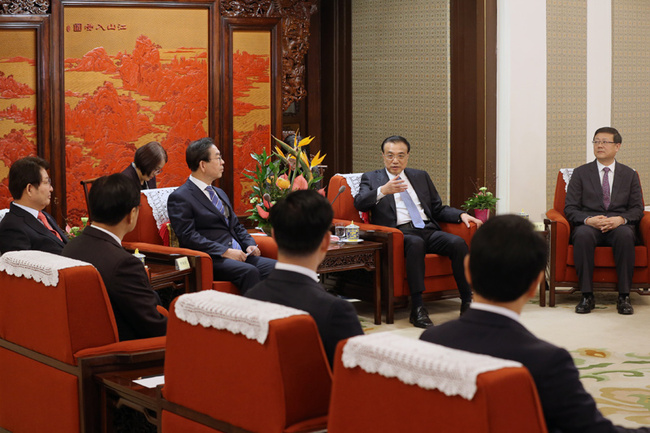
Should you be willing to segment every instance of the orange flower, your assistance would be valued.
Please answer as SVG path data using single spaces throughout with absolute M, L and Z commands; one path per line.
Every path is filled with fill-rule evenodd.
M 292 191 L 300 190 L 304 190 L 308 189 L 308 184 L 307 180 L 302 176 L 304 175 L 299 175 L 295 179 L 294 178 Z
M 282 175 L 277 179 L 276 184 L 279 188 L 284 189 L 286 189 L 290 187 L 291 185 L 290 181 L 288 179 L 287 175 Z
M 265 219 L 268 219 L 269 215 L 269 212 L 263 209 L 260 205 L 256 205 L 257 213 L 258 211 L 259 216 Z

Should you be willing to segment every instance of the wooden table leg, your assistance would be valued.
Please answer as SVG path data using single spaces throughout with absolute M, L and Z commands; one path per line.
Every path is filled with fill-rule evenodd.
M 375 285 L 374 301 L 375 303 L 375 313 L 374 317 L 375 321 L 374 324 L 381 325 L 381 279 L 380 262 L 381 258 L 380 254 L 380 250 L 376 250 L 374 256 L 374 261 L 375 269 L 374 267 Z

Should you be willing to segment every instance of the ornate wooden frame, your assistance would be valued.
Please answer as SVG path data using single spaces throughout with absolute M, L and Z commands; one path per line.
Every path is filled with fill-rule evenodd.
M 231 196 L 234 185 L 233 160 L 233 68 L 233 47 L 232 40 L 233 32 L 240 31 L 270 31 L 271 45 L 271 70 L 270 74 L 271 82 L 271 133 L 279 138 L 282 128 L 281 89 L 281 82 L 280 75 L 281 71 L 280 18 L 233 18 L 221 17 L 221 50 L 222 55 L 221 76 L 222 109 L 220 123 L 221 136 L 220 149 L 225 162 L 225 174 L 222 178 L 220 186 Z
M 64 16 L 66 7 L 84 7 L 91 8 L 108 7 L 131 8 L 151 8 L 152 12 L 158 9 L 207 9 L 209 18 L 207 39 L 208 43 L 208 118 L 209 128 L 208 135 L 218 142 L 220 138 L 220 129 L 217 122 L 220 116 L 219 91 L 219 70 L 218 66 L 219 55 L 216 50 L 218 37 L 217 4 L 212 0 L 186 0 L 180 1 L 168 0 L 132 0 L 128 1 L 110 0 L 59 0 L 52 3 L 52 11 L 54 32 L 52 48 L 54 62 L 54 80 L 55 84 L 54 97 L 55 114 L 54 125 L 54 142 L 52 151 L 56 166 L 64 167 L 66 159 L 65 138 L 64 35 Z M 55 190 L 57 196 L 66 197 L 66 186 L 65 171 L 57 176 Z M 66 215 L 67 211 L 65 203 L 61 214 Z

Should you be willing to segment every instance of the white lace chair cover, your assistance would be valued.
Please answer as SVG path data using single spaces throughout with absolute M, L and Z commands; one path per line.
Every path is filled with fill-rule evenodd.
M 46 286 L 57 286 L 59 281 L 59 271 L 67 268 L 85 266 L 92 266 L 91 264 L 81 261 L 46 252 L 33 250 L 24 250 L 7 252 L 0 257 L 0 271 L 18 277 L 23 277 L 37 281 L 42 283 Z
M 574 169 L 572 168 L 564 168 L 560 169 L 561 174 L 562 172 L 563 179 L 565 183 L 565 192 L 567 191 L 569 182 L 572 175 Z
M 4 209 L 0 209 L 0 222 L 6 214 L 7 212 L 8 214 L 9 210 L 8 208 Z
M 384 332 L 350 338 L 343 349 L 342 358 L 343 365 L 347 368 L 359 367 L 369 373 L 375 373 L 390 378 L 394 377 L 406 384 L 418 386 L 425 389 L 436 389 L 449 396 L 458 395 L 468 400 L 472 399 L 477 389 L 476 382 L 477 376 L 481 373 L 508 367 L 521 367 L 521 363 L 453 349 L 423 341 Z
M 167 188 L 162 188 L 146 190 L 142 191 L 147 198 L 149 204 L 152 209 L 152 213 L 158 229 L 160 229 L 164 223 L 168 222 L 169 220 L 167 208 L 167 200 L 169 196 L 177 187 L 169 187 Z
M 358 196 L 361 180 L 363 173 L 357 173 L 343 174 L 337 173 L 336 175 L 340 176 L 345 178 L 349 186 L 352 197 Z
M 181 295 L 175 303 L 175 314 L 179 319 L 192 325 L 200 325 L 204 327 L 211 327 L 222 330 L 227 330 L 234 334 L 241 334 L 262 344 L 266 341 L 270 321 L 297 315 L 306 315 L 306 312 L 277 304 L 255 300 L 239 296 L 212 290 L 208 290 L 195 293 Z

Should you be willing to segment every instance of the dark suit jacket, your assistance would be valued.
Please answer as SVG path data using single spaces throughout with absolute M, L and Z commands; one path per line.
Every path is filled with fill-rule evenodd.
M 147 182 L 141 183 L 135 168 L 131 164 L 121 173 L 124 174 L 133 180 L 137 184 L 139 189 L 143 190 L 148 189 L 154 189 L 157 187 L 156 180 L 155 176 Z
M 62 240 L 59 239 L 46 228 L 41 222 L 26 211 L 11 202 L 10 210 L 5 216 L 0 223 L 0 253 L 4 253 L 8 251 L 25 250 L 38 250 L 56 254 L 60 254 L 67 242 L 68 236 L 58 225 L 50 214 L 43 212 L 53 229 L 57 231 L 60 235 Z
M 283 270 L 273 270 L 266 280 L 260 282 L 246 292 L 246 297 L 288 306 L 308 312 L 314 319 L 317 325 L 322 342 L 329 361 L 332 367 L 336 347 L 339 341 L 350 337 L 364 334 L 353 305 L 326 292 L 322 286 L 307 276 L 299 273 Z
M 541 402 L 549 433 L 566 432 L 596 433 L 638 431 L 648 432 L 650 429 L 630 430 L 615 426 L 600 414 L 592 397 L 585 390 L 579 379 L 578 371 L 570 355 L 566 350 L 539 339 L 532 334 L 521 324 L 503 315 L 471 308 L 459 319 L 425 330 L 421 336 L 422 340 L 453 348 L 520 362 L 530 371 L 536 385 Z
M 225 218 L 202 191 L 189 179 L 169 195 L 167 206 L 171 225 L 178 238 L 181 247 L 203 251 L 214 257 L 220 256 L 232 247 L 232 238 L 236 239 L 244 251 L 250 246 L 256 243 L 238 219 L 225 192 L 219 188 L 213 188 L 229 211 L 229 225 Z
M 120 341 L 160 336 L 164 336 L 166 331 L 167 318 L 157 311 L 156 307 L 159 303 L 159 298 L 152 288 L 142 262 L 127 251 L 107 234 L 89 225 L 81 234 L 70 241 L 63 251 L 64 256 L 90 263 L 98 270 L 104 282 L 113 310 L 119 334 Z
M 644 213 L 642 194 L 638 174 L 631 168 L 618 162 L 616 164 L 609 208 L 605 210 L 603 204 L 602 188 L 596 160 L 575 168 L 568 186 L 565 202 L 565 214 L 569 222 L 574 225 L 583 225 L 586 218 L 598 215 L 613 216 L 621 216 L 627 219 L 629 224 L 635 225 L 639 223 Z
M 354 206 L 361 212 L 371 211 L 371 223 L 391 227 L 396 227 L 397 217 L 394 195 L 390 194 L 383 197 L 380 201 L 376 203 L 377 190 L 389 180 L 385 169 L 380 169 L 363 174 L 361 181 L 359 193 L 354 199 Z M 444 205 L 428 173 L 421 170 L 406 168 L 404 171 L 416 193 L 426 215 L 435 228 L 440 229 L 436 221 L 456 223 L 460 222 L 460 216 L 463 211 Z

